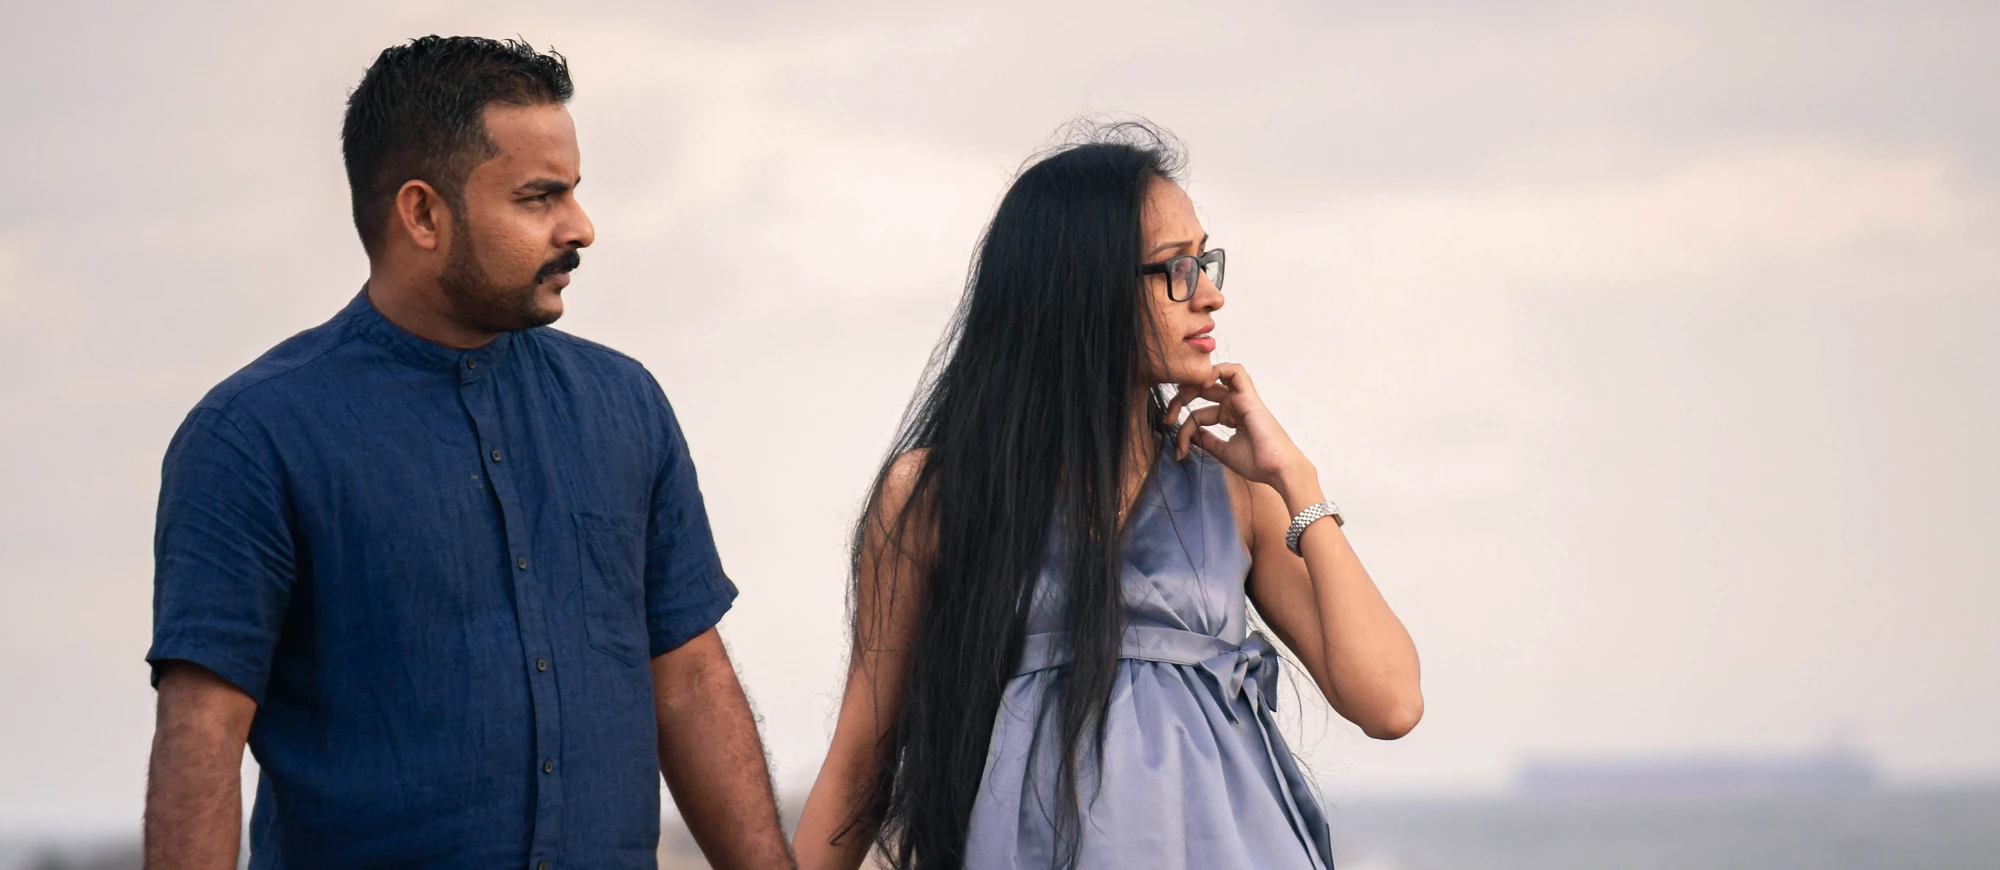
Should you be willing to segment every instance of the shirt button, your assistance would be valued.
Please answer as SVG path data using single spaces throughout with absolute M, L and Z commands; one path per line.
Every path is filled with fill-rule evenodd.
M 497 462 L 502 461 L 502 455 L 500 449 L 493 449 L 490 454 L 492 461 Z
M 473 370 L 477 368 L 477 359 L 467 358 L 466 365 L 469 370 Z
M 536 661 L 536 669 L 539 671 L 548 671 L 548 660 L 544 657 L 539 657 Z
M 542 770 L 546 774 L 553 773 L 555 766 L 553 760 L 545 760 Z
M 549 870 L 550 865 L 548 861 L 544 860 L 537 863 L 537 870 Z
M 522 570 L 526 570 L 528 566 L 528 560 L 524 557 L 519 557 L 517 560 L 517 567 Z

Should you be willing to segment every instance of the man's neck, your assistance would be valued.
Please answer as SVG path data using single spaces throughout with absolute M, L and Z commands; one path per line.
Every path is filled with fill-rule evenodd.
M 371 305 L 386 319 L 406 332 L 430 342 L 455 349 L 468 350 L 481 347 L 491 342 L 498 334 L 468 327 L 449 316 L 444 308 L 442 292 L 434 282 L 416 282 L 371 270 L 366 290 Z

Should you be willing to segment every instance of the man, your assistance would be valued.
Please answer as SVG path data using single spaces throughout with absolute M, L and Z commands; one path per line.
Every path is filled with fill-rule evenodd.
M 245 739 L 262 768 L 250 833 L 252 867 L 509 867 L 537 869 L 655 867 L 662 774 L 702 848 L 717 867 L 790 866 L 753 715 L 714 627 L 736 594 L 721 568 L 686 443 L 657 382 L 633 359 L 545 327 L 563 313 L 563 291 L 595 231 L 574 196 L 580 176 L 566 61 L 518 42 L 427 37 L 382 52 L 349 99 L 342 136 L 354 218 L 371 265 L 366 288 L 330 322 L 285 341 L 208 393 L 184 422 L 166 454 L 156 536 L 155 638 L 149 656 L 160 699 L 145 812 L 149 868 L 234 868 L 240 832 L 238 775 Z

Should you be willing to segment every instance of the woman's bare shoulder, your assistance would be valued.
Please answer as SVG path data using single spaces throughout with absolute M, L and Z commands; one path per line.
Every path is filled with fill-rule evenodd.
M 928 447 L 917 447 L 899 454 L 892 460 L 881 476 L 877 504 L 884 508 L 899 509 L 909 499 L 921 476 L 928 458 Z

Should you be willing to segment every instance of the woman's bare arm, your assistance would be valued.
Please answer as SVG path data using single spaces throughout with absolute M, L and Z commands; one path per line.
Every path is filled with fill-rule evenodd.
M 1248 482 L 1231 473 L 1234 502 L 1248 508 L 1253 562 L 1247 590 L 1258 611 L 1279 639 L 1294 652 L 1334 709 L 1375 739 L 1395 739 L 1413 730 L 1423 713 L 1417 652 L 1410 636 L 1378 590 L 1341 529 L 1330 517 L 1311 524 L 1299 540 L 1303 558 L 1292 554 L 1284 543 L 1292 515 L 1324 498 L 1310 465 L 1289 485 L 1289 498 L 1270 485 Z
M 1247 593 L 1278 638 L 1295 652 L 1334 709 L 1375 739 L 1396 739 L 1414 728 L 1423 712 L 1417 653 L 1409 634 L 1383 598 L 1336 523 L 1326 518 L 1307 527 L 1299 543 L 1304 557 L 1292 554 L 1284 542 L 1293 515 L 1325 499 L 1316 471 L 1263 402 L 1244 367 L 1224 362 L 1214 367 L 1215 379 L 1205 384 L 1184 384 L 1169 406 L 1169 419 L 1178 421 L 1178 454 L 1197 446 L 1214 456 L 1228 471 L 1237 515 L 1248 520 L 1247 534 L 1253 563 Z M 1197 398 L 1217 404 L 1192 410 L 1183 421 L 1177 414 Z M 1232 437 L 1223 438 L 1203 428 L 1218 425 L 1236 430 Z
M 866 859 L 875 831 L 867 826 L 848 827 L 862 801 L 866 800 L 878 774 L 878 748 L 895 722 L 920 610 L 924 567 L 929 559 L 928 529 L 913 528 L 899 538 L 889 532 L 902 516 L 924 459 L 922 451 L 913 451 L 896 459 L 866 520 L 856 579 L 854 633 L 847 678 L 832 743 L 804 808 L 793 844 L 801 867 L 807 870 L 854 870 Z

